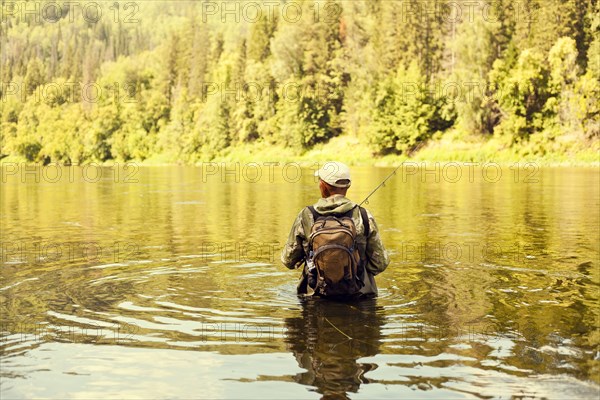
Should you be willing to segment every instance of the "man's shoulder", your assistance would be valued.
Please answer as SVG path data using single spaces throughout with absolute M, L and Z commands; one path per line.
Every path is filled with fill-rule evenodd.
M 313 207 L 314 210 L 314 206 L 310 205 L 312 206 L 307 206 L 303 207 L 298 213 L 298 218 L 302 219 L 307 217 L 311 215 L 313 215 L 313 213 L 311 209 L 311 207 Z
M 299 210 L 299 211 L 296 218 L 295 225 L 303 230 L 305 230 L 310 227 L 313 218 L 312 213 L 310 209 L 310 206 L 306 206 Z

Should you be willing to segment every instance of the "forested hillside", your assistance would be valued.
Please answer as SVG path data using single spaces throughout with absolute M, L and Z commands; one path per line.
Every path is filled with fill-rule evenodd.
M 1 39 L 1 154 L 31 161 L 77 163 L 112 160 L 143 160 L 159 155 L 170 161 L 187 163 L 214 159 L 226 148 L 249 143 L 286 146 L 299 154 L 340 134 L 360 138 L 374 155 L 409 154 L 423 143 L 450 132 L 496 138 L 506 147 L 525 148 L 532 155 L 561 150 L 561 143 L 592 143 L 599 139 L 600 11 L 597 0 L 445 1 L 305 1 L 227 2 L 157 1 L 117 2 L 82 2 L 80 7 L 45 1 L 2 2 Z

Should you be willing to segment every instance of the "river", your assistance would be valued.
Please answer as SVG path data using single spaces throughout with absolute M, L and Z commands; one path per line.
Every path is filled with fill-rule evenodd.
M 383 398 L 597 398 L 599 392 L 600 356 L 599 312 L 600 174 L 598 168 L 540 168 L 533 164 L 515 166 L 406 164 L 365 205 L 373 214 L 393 262 L 378 278 L 379 298 L 350 304 L 298 298 L 295 291 L 299 271 L 289 271 L 279 263 L 279 254 L 299 209 L 316 201 L 319 192 L 311 169 L 291 164 L 205 164 L 194 167 L 121 165 L 114 167 L 32 167 L 16 164 L 2 166 L 1 226 L 2 230 L 0 373 L 2 398 L 318 398 L 325 395 L 360 399 Z M 391 172 L 391 168 L 355 167 L 348 197 L 360 201 Z

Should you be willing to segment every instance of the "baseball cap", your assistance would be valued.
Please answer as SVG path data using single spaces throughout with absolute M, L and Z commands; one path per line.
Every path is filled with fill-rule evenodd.
M 340 188 L 347 188 L 351 186 L 350 170 L 348 166 L 340 162 L 333 161 L 329 161 L 324 164 L 319 170 L 315 172 L 315 176 L 332 186 Z

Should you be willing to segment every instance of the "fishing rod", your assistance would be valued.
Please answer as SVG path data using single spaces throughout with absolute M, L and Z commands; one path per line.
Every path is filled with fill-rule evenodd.
M 378 190 L 383 186 L 385 186 L 385 184 L 392 176 L 396 175 L 397 171 L 402 167 L 403 163 L 401 163 L 393 172 L 372 191 L 369 194 L 359 205 L 359 208 L 364 203 L 368 204 L 368 199 Z M 421 142 L 421 143 L 411 150 L 408 154 L 410 156 L 416 152 L 423 148 L 426 143 L 427 142 Z
M 364 203 L 368 204 L 368 199 L 378 190 L 382 187 L 386 185 L 385 184 L 389 179 L 393 177 L 402 166 L 402 164 L 400 164 L 397 168 L 382 181 L 376 188 L 371 191 L 368 195 L 358 206 L 362 206 Z

